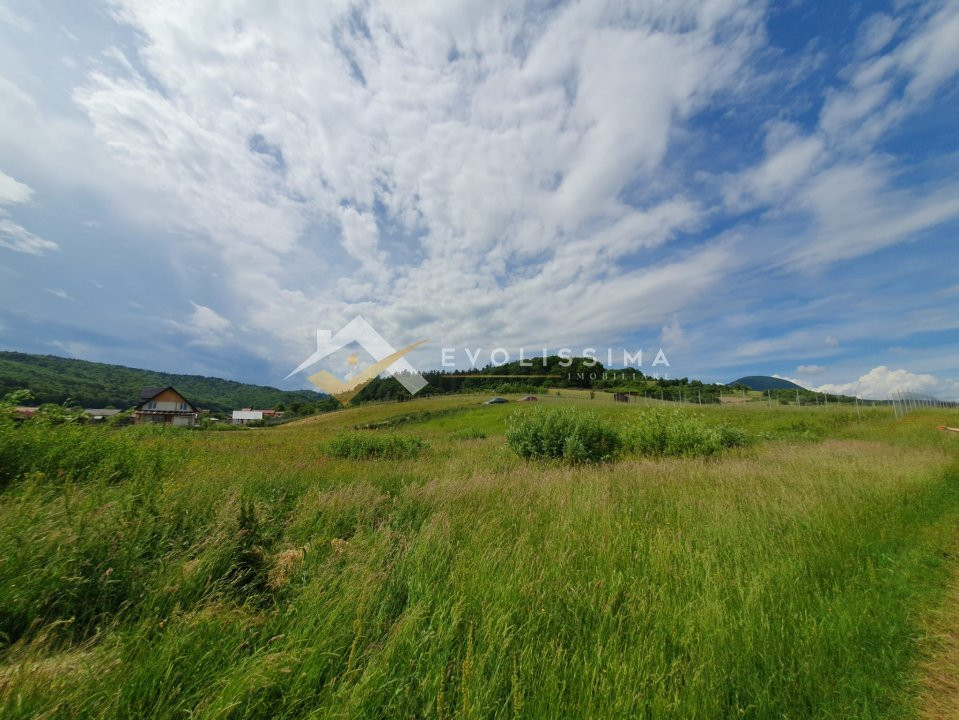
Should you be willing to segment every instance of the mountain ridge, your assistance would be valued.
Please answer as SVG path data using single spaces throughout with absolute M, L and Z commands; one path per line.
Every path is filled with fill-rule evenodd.
M 324 400 L 324 395 L 308 390 L 291 391 L 209 376 L 171 373 L 63 357 L 0 350 L 0 397 L 14 390 L 26 388 L 34 394 L 38 403 L 63 403 L 68 399 L 86 407 L 115 407 L 121 409 L 133 407 L 137 403 L 141 387 L 151 386 L 173 386 L 198 407 L 215 411 L 222 411 L 245 407 L 271 408 L 278 404 L 313 404 Z

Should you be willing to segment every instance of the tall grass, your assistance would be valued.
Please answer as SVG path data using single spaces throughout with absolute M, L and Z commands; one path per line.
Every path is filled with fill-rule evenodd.
M 658 457 L 705 456 L 715 454 L 726 448 L 745 446 L 750 441 L 745 431 L 740 428 L 724 424 L 712 427 L 698 417 L 673 410 L 657 409 L 644 412 L 625 429 L 626 444 L 631 449 L 643 455 Z
M 379 458 L 396 460 L 413 458 L 419 455 L 425 448 L 425 444 L 421 439 L 411 436 L 389 435 L 378 435 L 367 433 L 351 433 L 338 436 L 328 443 L 327 452 L 334 457 L 358 460 Z
M 670 461 L 632 455 L 600 465 L 526 463 L 501 447 L 510 410 L 490 406 L 452 416 L 425 417 L 416 429 L 434 449 L 418 458 L 386 462 L 331 458 L 327 448 L 339 437 L 383 437 L 378 431 L 342 434 L 354 425 L 388 419 L 388 406 L 343 411 L 340 417 L 248 433 L 122 434 L 104 440 L 172 454 L 177 463 L 123 478 L 96 464 L 77 481 L 52 482 L 28 470 L 0 492 L 0 614 L 6 644 L 0 659 L 0 705 L 4 718 L 598 717 L 681 718 L 755 717 L 870 718 L 907 716 L 911 709 L 920 617 L 943 597 L 959 508 L 959 451 L 920 425 L 874 421 L 825 429 L 822 443 L 778 439 L 746 452 Z M 631 408 L 597 416 L 622 433 L 639 415 Z M 459 443 L 452 432 L 479 427 L 489 438 Z M 724 424 L 720 411 L 694 419 L 706 429 Z M 785 425 L 793 415 L 772 411 L 765 426 Z M 747 414 L 742 421 L 752 434 L 764 426 Z

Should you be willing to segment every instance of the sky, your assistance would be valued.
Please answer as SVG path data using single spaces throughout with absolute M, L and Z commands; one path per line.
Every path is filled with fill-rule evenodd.
M 746 374 L 776 374 L 812 388 L 882 398 L 900 389 L 959 399 L 959 2 L 762 3 L 745 0 L 649 0 L 645 2 L 243 2 L 0 0 L 0 347 L 293 388 L 308 386 L 303 373 L 285 378 L 316 346 L 317 328 L 336 332 L 359 314 L 397 349 L 428 338 L 408 358 L 417 369 L 440 368 L 443 348 L 452 348 L 456 366 L 469 366 L 467 348 L 484 364 L 493 348 L 538 355 L 545 348 L 646 351 L 646 369 L 724 383 Z M 660 347 L 670 367 L 648 367 Z

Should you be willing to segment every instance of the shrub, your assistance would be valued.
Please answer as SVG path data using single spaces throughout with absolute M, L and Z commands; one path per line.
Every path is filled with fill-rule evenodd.
M 330 456 L 349 459 L 372 459 L 376 458 L 393 459 L 406 459 L 418 456 L 427 444 L 420 438 L 410 436 L 388 435 L 377 435 L 365 433 L 351 433 L 336 437 L 329 443 L 327 450 Z
M 749 438 L 743 429 L 724 425 L 716 428 L 709 427 L 700 418 L 672 410 L 657 410 L 643 414 L 639 420 L 631 425 L 628 433 L 630 448 L 644 455 L 661 457 L 672 456 L 705 456 L 714 454 L 725 448 L 738 447 L 747 444 Z
M 741 428 L 727 425 L 723 425 L 717 428 L 720 436 L 720 442 L 723 448 L 741 447 L 749 444 L 749 437 L 746 432 Z
M 560 459 L 572 463 L 596 462 L 611 460 L 617 456 L 622 446 L 621 438 L 614 429 L 600 420 L 592 413 L 577 412 L 570 408 L 545 410 L 539 409 L 530 413 L 512 415 L 506 433 L 507 443 L 520 456 L 527 459 Z

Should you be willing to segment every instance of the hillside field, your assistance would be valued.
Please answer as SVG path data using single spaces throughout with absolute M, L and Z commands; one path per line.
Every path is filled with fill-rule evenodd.
M 146 429 L 0 427 L 0 716 L 7 718 L 915 718 L 929 700 L 928 667 L 942 669 L 941 621 L 954 616 L 959 517 L 959 434 L 939 432 L 937 424 L 959 425 L 958 411 L 921 411 L 896 421 L 891 408 L 789 407 L 755 403 L 670 409 L 708 425 L 743 428 L 750 443 L 706 457 L 647 457 L 629 450 L 612 462 L 579 465 L 519 458 L 505 441 L 508 418 L 557 406 L 593 413 L 625 433 L 657 404 L 617 404 L 606 395 L 561 391 L 533 404 L 482 405 L 485 397 L 454 395 L 346 409 L 277 427 L 226 432 Z M 335 447 L 363 448 L 387 438 L 397 453 L 385 458 L 336 457 Z

